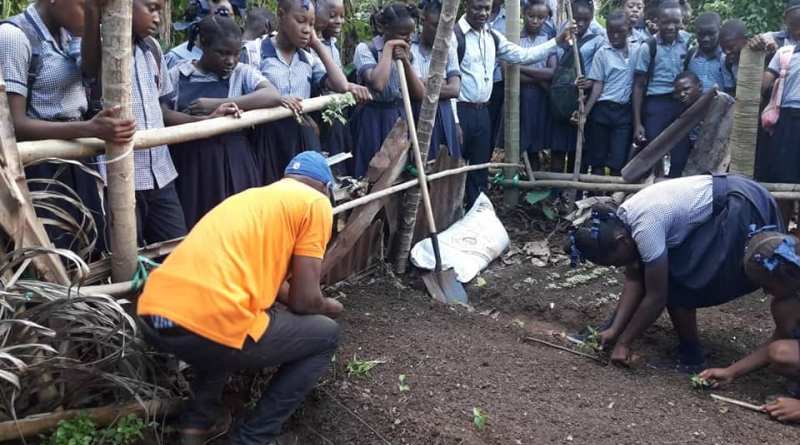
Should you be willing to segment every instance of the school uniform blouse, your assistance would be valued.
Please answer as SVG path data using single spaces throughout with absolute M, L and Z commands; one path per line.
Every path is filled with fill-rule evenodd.
M 65 29 L 61 28 L 57 41 L 44 24 L 36 8 L 30 4 L 23 13 L 43 38 L 40 57 L 40 68 L 29 90 L 28 77 L 32 54 L 31 44 L 23 31 L 12 24 L 0 24 L 0 59 L 7 92 L 17 94 L 28 98 L 27 115 L 35 119 L 51 121 L 66 121 L 81 120 L 88 107 L 88 102 L 82 80 L 80 65 L 80 38 L 73 36 Z
M 595 54 L 591 71 L 587 74 L 587 79 L 603 82 L 603 89 L 597 101 L 609 101 L 621 104 L 627 104 L 631 102 L 634 73 L 635 54 L 642 42 L 636 42 L 628 45 L 627 52 L 615 48 L 609 43 L 604 44 Z
M 422 47 L 419 42 L 413 42 L 410 48 L 412 59 L 412 67 L 417 76 L 425 83 L 429 76 L 429 69 L 432 55 L 432 51 Z M 455 46 L 451 44 L 448 51 L 448 57 L 445 72 L 445 79 L 458 76 L 460 77 L 461 74 L 457 59 L 457 50 Z
M 702 88 L 704 93 L 716 86 L 720 89 L 725 90 L 730 90 L 735 86 L 732 74 L 726 66 L 726 58 L 720 47 L 717 47 L 715 53 L 712 57 L 708 57 L 698 50 L 690 60 L 688 66 L 688 70 L 696 74 L 702 83 Z
M 363 85 L 368 85 L 365 76 L 367 71 L 373 69 L 377 66 L 378 62 L 370 47 L 377 49 L 378 60 L 382 57 L 383 51 L 383 39 L 375 37 L 369 44 L 363 42 L 358 44 L 355 50 L 353 63 L 356 69 L 358 82 Z M 378 92 L 370 88 L 374 102 L 382 102 L 386 103 L 395 102 L 402 100 L 402 95 L 399 76 L 393 62 L 391 67 L 390 76 L 386 86 L 383 91 Z
M 170 69 L 179 63 L 185 60 L 191 61 L 194 60 L 199 60 L 202 56 L 203 52 L 196 43 L 190 52 L 188 48 L 188 42 L 185 42 L 171 49 L 165 56 L 166 66 Z
M 290 61 L 285 61 L 274 46 L 271 38 L 267 37 L 261 40 L 259 69 L 266 79 L 277 89 L 281 96 L 294 96 L 303 99 L 310 98 L 312 91 L 323 86 L 327 77 L 326 69 L 319 58 L 310 51 L 298 48 Z M 251 60 L 251 64 L 255 62 Z
M 498 11 L 498 13 L 495 18 L 490 20 L 488 24 L 491 29 L 505 36 L 506 30 L 506 9 L 503 3 Z M 494 82 L 498 82 L 503 80 L 503 72 L 500 64 L 496 61 L 493 77 Z
M 701 175 L 663 181 L 650 186 L 637 193 L 618 208 L 617 215 L 621 221 L 630 231 L 643 262 L 650 263 L 658 259 L 670 249 L 681 244 L 695 228 L 712 218 L 713 208 L 713 198 L 712 175 Z
M 688 40 L 684 34 L 680 33 L 677 38 L 672 44 L 665 44 L 660 37 L 656 37 L 657 47 L 652 78 L 649 81 L 646 93 L 647 96 L 651 96 L 669 94 L 673 93 L 674 88 L 673 84 L 678 75 L 683 71 L 685 60 L 688 54 Z M 641 74 L 647 74 L 651 59 L 650 54 L 650 48 L 648 44 L 644 44 L 639 47 L 636 56 L 636 63 L 635 72 Z
M 605 44 L 606 40 L 603 34 L 595 33 L 588 29 L 579 42 L 579 50 L 583 67 L 583 73 L 585 74 L 591 72 L 594 57 L 597 51 Z M 566 47 L 559 47 L 557 50 L 558 59 L 561 60 L 567 51 L 572 52 L 572 48 L 568 46 Z
M 324 48 L 326 49 L 336 65 L 341 69 L 343 69 L 340 52 L 337 46 L 337 40 L 334 36 L 329 39 L 321 39 L 321 42 Z
M 550 35 L 546 30 L 542 29 L 536 36 L 523 35 L 520 40 L 520 46 L 524 48 L 532 48 L 543 44 L 550 40 Z M 547 58 L 533 63 L 527 64 L 524 66 L 531 68 L 547 68 Z M 551 51 L 551 55 L 556 53 Z
M 466 20 L 464 15 L 457 23 L 465 37 L 465 47 L 464 56 L 461 62 L 462 81 L 459 102 L 484 103 L 488 102 L 491 96 L 493 85 L 493 72 L 496 59 L 515 64 L 528 64 L 545 60 L 556 47 L 555 39 L 551 39 L 539 46 L 528 48 L 524 48 L 510 42 L 502 35 L 497 35 L 499 42 L 496 52 L 494 39 L 489 33 L 488 25 L 479 30 L 473 29 Z
M 781 108 L 791 108 L 800 109 L 800 46 L 797 46 L 790 60 L 789 69 L 785 80 Z M 775 76 L 779 76 L 780 68 L 780 57 L 778 52 L 770 61 L 768 68 Z
M 228 78 L 229 80 L 229 86 L 228 97 L 239 97 L 253 92 L 263 83 L 268 82 L 261 72 L 249 65 L 238 63 Z M 187 78 L 189 83 L 217 82 L 221 80 L 220 77 L 213 73 L 206 73 L 197 68 L 194 62 L 189 60 L 185 60 L 180 62 L 169 70 L 170 79 L 175 88 L 175 94 L 176 102 L 180 92 L 180 83 L 181 77 Z

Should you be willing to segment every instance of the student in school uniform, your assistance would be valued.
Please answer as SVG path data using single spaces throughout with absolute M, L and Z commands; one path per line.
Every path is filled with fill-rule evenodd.
M 725 68 L 727 69 L 735 89 L 738 72 L 739 59 L 741 50 L 748 44 L 747 29 L 746 24 L 739 19 L 728 19 L 721 25 L 719 36 L 719 44 L 725 56 Z
M 188 35 L 187 41 L 180 44 L 173 48 L 164 55 L 167 64 L 167 68 L 171 68 L 179 62 L 183 60 L 198 60 L 202 55 L 202 48 L 197 45 L 197 24 L 205 17 L 209 15 L 232 16 L 241 14 L 244 10 L 245 6 L 244 0 L 192 0 L 187 7 L 185 17 L 185 21 L 174 23 L 173 28 L 177 31 L 186 31 Z
M 83 32 L 84 1 L 74 0 L 55 2 L 40 0 L 28 6 L 23 13 L 0 22 L 0 56 L 2 60 L 2 72 L 16 138 L 20 141 L 42 139 L 70 139 L 82 137 L 98 137 L 106 141 L 120 143 L 130 141 L 135 131 L 135 121 L 118 119 L 119 108 L 104 110 L 89 120 L 85 120 L 88 104 L 79 63 L 81 41 L 79 37 Z M 74 190 L 87 208 L 92 212 L 98 231 L 97 251 L 104 250 L 104 217 L 96 179 L 74 165 L 44 163 L 26 168 L 26 178 L 56 179 Z M 76 239 L 55 228 L 49 232 L 57 247 L 66 248 L 77 248 Z M 85 168 L 94 170 L 92 159 L 88 159 Z
M 330 91 L 342 93 L 350 90 L 346 78 L 318 37 L 314 29 L 315 7 L 311 0 L 281 0 L 278 5 L 278 33 L 273 37 L 263 39 L 259 51 L 259 59 L 249 61 L 258 65 L 261 72 L 278 91 L 282 98 L 284 105 L 296 111 L 296 116 L 258 127 L 254 133 L 255 149 L 265 184 L 269 184 L 280 179 L 287 164 L 298 153 L 309 150 L 320 151 L 320 142 L 313 121 L 301 113 L 300 102 L 311 97 L 313 92 L 325 88 Z
M 271 35 L 275 30 L 277 23 L 277 17 L 273 12 L 261 7 L 251 7 L 247 11 L 244 30 L 242 33 L 242 41 L 245 42 L 251 41 L 261 37 Z
M 704 93 L 716 87 L 719 91 L 732 92 L 733 86 L 733 80 L 730 72 L 726 67 L 725 55 L 719 44 L 719 39 L 721 23 L 721 17 L 716 12 L 706 12 L 699 15 L 695 21 L 694 28 L 696 33 L 697 47 L 691 48 L 687 56 L 686 68 L 696 74 L 701 81 Z
M 634 141 L 641 147 L 654 139 L 678 117 L 682 110 L 680 103 L 673 96 L 673 83 L 678 74 L 683 71 L 688 53 L 688 41 L 679 31 L 684 16 L 679 3 L 672 1 L 666 1 L 660 5 L 658 23 L 659 31 L 655 38 L 640 46 L 638 50 L 633 92 Z M 668 177 L 680 177 L 689 155 L 688 139 L 678 142 L 671 152 Z
M 568 247 L 574 264 L 583 260 L 606 266 L 626 267 L 622 296 L 610 321 L 600 332 L 601 344 L 613 346 L 611 361 L 625 366 L 630 363 L 632 345 L 657 319 L 664 310 L 668 312 L 679 341 L 676 366 L 682 372 L 699 372 L 705 368 L 705 353 L 700 342 L 697 326 L 697 309 L 720 305 L 753 292 L 757 287 L 745 276 L 742 256 L 752 224 L 758 227 L 772 225 L 783 230 L 780 212 L 772 195 L 758 183 L 737 175 L 697 175 L 658 182 L 640 191 L 617 208 L 601 204 L 593 207 L 591 218 L 571 235 Z
M 676 79 L 674 83 L 674 96 L 681 104 L 683 111 L 692 106 L 703 94 L 703 84 L 699 77 L 692 71 L 683 71 Z M 690 148 L 690 153 L 696 146 L 703 126 L 704 120 L 702 120 L 690 130 L 687 137 Z M 723 92 L 719 92 L 720 95 L 727 94 Z
M 172 110 L 170 106 L 175 98 L 175 89 L 168 72 L 160 46 L 151 35 L 157 30 L 164 0 L 133 0 L 132 17 L 133 48 L 131 105 L 138 129 L 164 128 L 165 124 L 174 125 L 208 118 L 189 115 Z M 134 151 L 137 229 L 138 240 L 141 245 L 179 238 L 187 234 L 186 222 L 174 182 L 178 176 L 167 145 Z M 82 66 L 84 74 L 91 79 L 96 79 L 99 75 L 101 63 L 100 32 L 100 9 L 96 3 L 90 1 L 86 6 L 86 24 L 83 37 Z M 219 107 L 212 115 L 225 115 L 239 113 L 235 104 L 229 103 Z
M 502 36 L 489 29 L 488 23 L 491 7 L 491 0 L 467 0 L 465 14 L 458 20 L 455 31 L 462 78 L 458 106 L 458 115 L 463 134 L 462 152 L 465 159 L 472 164 L 479 164 L 488 162 L 492 155 L 491 120 L 487 106 L 492 93 L 493 81 L 493 72 L 496 59 L 513 64 L 528 64 L 546 60 L 559 44 L 564 43 L 571 35 L 574 29 L 573 23 L 568 25 L 557 37 L 535 47 L 523 48 L 510 42 Z M 481 192 L 486 190 L 488 179 L 488 169 L 468 172 L 465 196 L 466 205 L 470 208 Z
M 539 153 L 549 147 L 552 121 L 549 108 L 548 91 L 557 61 L 555 51 L 545 61 L 520 66 L 520 124 L 520 151 L 528 153 L 530 162 L 534 170 L 538 169 L 540 165 Z M 534 47 L 545 43 L 552 38 L 552 34 L 547 25 L 553 14 L 546 0 L 529 0 L 524 2 L 522 11 L 524 26 L 519 45 L 525 48 Z
M 584 77 L 577 80 L 576 84 L 578 88 L 588 92 L 591 87 L 591 82 L 585 77 L 587 73 L 591 72 L 593 59 L 598 49 L 605 44 L 605 31 L 601 34 L 592 31 L 590 26 L 594 16 L 594 3 L 590 0 L 572 0 L 573 15 L 577 26 L 577 40 Z M 551 170 L 560 173 L 573 170 L 574 165 L 574 156 L 577 140 L 577 128 L 571 120 L 569 115 L 565 119 L 553 118 L 553 130 L 551 142 Z M 571 46 L 565 44 L 557 50 L 558 63 L 568 63 L 574 67 L 574 54 Z
M 169 75 L 175 90 L 173 110 L 199 117 L 212 116 L 222 105 L 232 103 L 240 111 L 280 106 L 281 100 L 277 92 L 258 70 L 249 65 L 238 63 L 240 50 L 241 30 L 231 18 L 209 15 L 198 24 L 198 38 L 205 51 L 198 61 L 184 60 L 169 70 Z M 189 230 L 211 209 L 228 197 L 252 187 L 260 186 L 262 181 L 250 143 L 245 131 L 236 131 L 204 139 L 171 145 L 170 150 L 178 175 L 176 186 Z
M 395 2 L 384 7 L 375 18 L 383 34 L 366 43 L 362 42 L 355 48 L 354 61 L 358 82 L 368 87 L 374 100 L 359 107 L 350 122 L 356 152 L 354 154 L 354 176 L 361 177 L 366 173 L 370 160 L 379 150 L 385 138 L 393 127 L 397 119 L 404 116 L 401 90 L 395 60 L 402 60 L 407 80 L 415 76 L 411 65 L 410 48 L 411 37 L 416 30 L 417 7 Z
M 747 245 L 744 256 L 744 270 L 748 278 L 770 295 L 770 309 L 775 324 L 775 328 L 770 338 L 746 356 L 727 367 L 707 369 L 700 373 L 701 377 L 713 383 L 714 389 L 726 386 L 739 378 L 763 368 L 768 368 L 774 373 L 785 377 L 794 385 L 800 378 L 800 302 L 797 297 L 800 293 L 800 256 L 798 250 L 798 239 L 791 235 L 762 229 L 753 234 Z M 780 397 L 764 406 L 764 410 L 776 420 L 789 423 L 800 422 L 800 402 L 796 388 L 789 388 L 790 397 Z
M 439 147 L 444 145 L 452 158 L 461 158 L 459 135 L 460 129 L 455 120 L 452 100 L 458 97 L 460 90 L 460 72 L 457 59 L 457 51 L 454 45 L 449 48 L 447 64 L 445 70 L 445 81 L 441 87 L 437 112 L 431 136 L 428 159 L 436 159 Z M 412 108 L 417 120 L 425 91 L 425 86 L 428 78 L 433 46 L 442 5 L 440 0 L 424 0 L 421 4 L 422 22 L 422 28 L 417 40 L 410 45 L 411 62 L 414 75 L 408 79 L 412 96 Z
M 630 30 L 629 39 L 629 43 L 643 42 L 651 37 L 645 25 L 645 4 L 643 0 L 626 0 L 623 4 L 623 9 L 628 20 L 628 26 Z
M 627 160 L 633 132 L 631 113 L 631 99 L 636 50 L 641 43 L 629 44 L 629 27 L 625 12 L 617 10 L 609 14 L 606 20 L 609 42 L 598 50 L 587 78 L 593 82 L 591 93 L 586 104 L 585 111 L 588 117 L 587 124 L 587 163 L 592 169 L 592 174 L 603 174 L 606 167 L 610 170 L 611 175 L 619 176 Z

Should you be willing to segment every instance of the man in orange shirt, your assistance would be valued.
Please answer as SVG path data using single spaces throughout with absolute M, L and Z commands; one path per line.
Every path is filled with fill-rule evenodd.
M 192 386 L 193 399 L 182 417 L 182 445 L 202 444 L 227 431 L 231 419 L 224 412 L 221 397 L 227 377 L 233 371 L 279 366 L 249 419 L 243 422 L 233 434 L 232 444 L 272 444 L 285 422 L 328 368 L 339 341 L 339 327 L 333 319 L 344 309 L 338 301 L 323 296 L 319 285 L 322 261 L 332 230 L 332 208 L 328 197 L 334 179 L 324 158 L 316 152 L 305 152 L 296 156 L 286 168 L 284 179 L 266 187 L 250 189 L 227 199 L 204 216 L 164 263 L 150 275 L 137 307 L 146 339 L 158 349 L 173 354 L 191 365 L 194 375 Z M 274 308 L 276 300 L 286 305 L 288 311 Z

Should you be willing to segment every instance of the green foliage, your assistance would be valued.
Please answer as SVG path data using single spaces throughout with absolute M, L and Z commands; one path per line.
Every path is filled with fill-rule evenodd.
M 488 416 L 477 407 L 473 407 L 472 411 L 473 417 L 473 425 L 479 430 L 483 430 L 485 427 L 488 420 Z
M 600 338 L 599 331 L 593 327 L 587 325 L 587 329 L 589 333 L 583 343 L 578 347 L 588 353 L 596 353 L 602 351 L 602 346 L 600 342 Z
M 713 383 L 706 379 L 701 377 L 697 374 L 690 375 L 690 384 L 693 389 L 703 390 L 713 388 Z
M 398 377 L 398 388 L 400 392 L 406 392 L 410 391 L 410 387 L 407 383 L 407 380 L 406 375 L 402 374 L 401 373 Z
M 344 114 L 344 110 L 347 108 L 356 105 L 356 100 L 352 94 L 349 93 L 344 95 L 341 99 L 337 98 L 333 98 L 330 103 L 326 106 L 322 112 L 322 120 L 329 125 L 333 124 L 334 121 L 338 121 L 342 124 L 346 124 L 347 120 Z
M 359 360 L 355 354 L 353 358 L 347 362 L 346 367 L 348 372 L 348 376 L 365 377 L 369 376 L 370 371 L 377 366 L 381 364 L 385 363 L 385 361 L 379 360 Z
M 132 414 L 119 419 L 114 425 L 98 430 L 95 422 L 84 413 L 70 420 L 63 420 L 59 422 L 56 431 L 49 437 L 43 441 L 43 445 L 130 445 L 143 438 L 143 431 L 147 426 L 143 420 Z
M 761 0 L 757 1 L 747 0 L 698 0 L 693 3 L 696 12 L 713 11 L 719 13 L 724 19 L 731 18 L 739 18 L 746 23 L 750 34 L 755 34 L 770 31 L 776 31 L 781 29 L 783 24 L 783 16 L 784 0 Z

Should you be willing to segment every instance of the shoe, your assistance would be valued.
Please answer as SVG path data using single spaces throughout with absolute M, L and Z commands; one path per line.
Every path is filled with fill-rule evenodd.
M 222 418 L 211 427 L 205 430 L 193 428 L 182 429 L 180 433 L 181 437 L 181 445 L 205 445 L 212 441 L 225 435 L 230 429 L 232 421 L 231 413 L 226 411 Z

